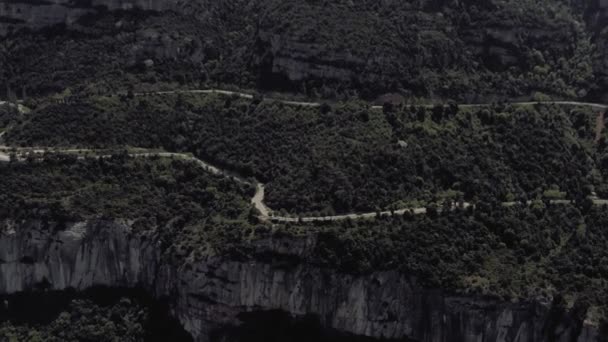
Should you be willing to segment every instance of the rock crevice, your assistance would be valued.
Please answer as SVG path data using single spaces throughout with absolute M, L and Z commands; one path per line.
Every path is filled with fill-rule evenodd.
M 172 312 L 197 341 L 206 341 L 216 328 L 240 325 L 239 314 L 247 312 L 281 310 L 296 318 L 311 314 L 317 316 L 324 327 L 350 334 L 376 338 L 397 339 L 406 338 L 417 341 L 518 341 L 567 341 L 590 342 L 599 340 L 596 326 L 586 324 L 546 302 L 508 303 L 489 299 L 452 295 L 439 290 L 423 288 L 412 278 L 397 272 L 379 272 L 358 276 L 345 274 L 297 261 L 289 267 L 271 257 L 242 261 L 219 256 L 209 256 L 200 261 L 187 263 L 162 254 L 155 232 L 135 232 L 127 221 L 93 221 L 70 224 L 64 227 L 37 221 L 25 222 L 3 221 L 0 227 L 0 294 L 9 294 L 37 289 L 62 290 L 70 288 L 81 290 L 100 285 L 112 287 L 142 287 L 158 298 L 170 298 Z M 260 254 L 286 256 L 296 260 L 312 250 L 313 238 L 287 241 L 275 239 L 260 240 L 254 244 Z

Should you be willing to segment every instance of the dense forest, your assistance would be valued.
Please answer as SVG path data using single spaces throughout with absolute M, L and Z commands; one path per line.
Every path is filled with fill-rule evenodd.
M 529 200 L 546 196 L 579 200 L 595 192 L 601 197 L 608 197 L 605 140 L 606 133 L 595 126 L 598 113 L 583 108 L 545 105 L 527 106 L 498 105 L 475 108 L 460 108 L 455 105 L 430 107 L 385 105 L 384 110 L 372 110 L 367 105 L 355 102 L 311 108 L 289 106 L 259 98 L 249 100 L 220 96 L 188 95 L 143 97 L 102 97 L 79 100 L 73 103 L 43 105 L 6 133 L 6 142 L 26 146 L 72 146 L 101 148 L 130 146 L 165 149 L 181 152 L 191 152 L 197 157 L 267 182 L 267 204 L 273 209 L 301 213 L 334 213 L 387 209 L 434 202 L 467 200 L 471 202 L 488 199 L 499 201 Z
M 152 221 L 151 227 L 165 224 L 179 216 L 193 220 L 216 216 L 235 220 L 241 218 L 248 209 L 248 199 L 253 190 L 231 180 L 209 174 L 191 162 L 161 158 L 131 158 L 122 153 L 108 158 L 89 157 L 82 160 L 73 155 L 46 155 L 42 161 L 31 157 L 25 162 L 0 163 L 0 176 L 3 180 L 0 184 L 0 217 L 9 217 L 15 219 L 42 219 L 53 221 L 73 222 L 85 219 L 111 217 Z
M 608 337 L 608 206 L 594 205 L 592 198 L 608 199 L 608 137 L 605 114 L 576 105 L 508 105 L 519 100 L 580 99 L 597 102 L 608 100 L 608 10 L 599 11 L 600 1 L 550 0 L 226 0 L 177 1 L 170 11 L 95 9 L 68 25 L 63 23 L 44 29 L 9 29 L 0 40 L 0 100 L 20 100 L 33 111 L 21 114 L 14 105 L 0 105 L 0 146 L 99 149 L 88 153 L 30 155 L 0 163 L 0 228 L 29 220 L 41 222 L 40 229 L 61 230 L 83 221 L 102 227 L 110 221 L 132 225 L 133 231 L 158 240 L 159 256 L 188 268 L 210 257 L 291 265 L 299 263 L 352 275 L 398 270 L 426 288 L 453 294 L 511 302 L 545 299 L 600 327 L 600 335 Z M 150 341 L 187 339 L 165 311 L 140 295 L 125 292 L 110 296 L 38 291 L 24 295 L 0 297 L 0 341 Z M 380 215 L 370 219 L 288 224 L 261 222 L 250 202 L 254 187 L 207 172 L 193 162 L 178 158 L 129 156 L 134 147 L 185 153 L 266 184 L 265 203 L 279 214 L 312 216 L 421 207 L 427 214 Z M 218 332 L 217 340 L 270 339 L 253 313 L 241 316 L 241 328 Z M 293 321 L 275 312 L 266 313 L 278 335 L 286 339 L 319 329 L 319 321 Z M 159 90 L 212 88 L 240 90 L 255 94 L 251 99 L 229 96 L 193 94 L 151 95 Z M 277 254 L 267 241 L 306 241 L 306 248 Z M 8 17 L 17 1 L 7 0 L 0 18 L 0 30 L 26 21 Z M 296 106 L 274 101 L 270 97 L 322 102 L 320 106 Z M 73 1 L 69 6 L 91 9 L 91 1 Z M 469 106 L 465 103 L 488 103 L 484 106 Z
M 4 180 L 0 185 L 0 217 L 4 219 L 19 220 L 39 219 L 45 222 L 45 229 L 64 229 L 70 224 L 87 220 L 103 223 L 115 220 L 130 220 L 135 231 L 149 232 L 162 241 L 163 250 L 169 255 L 192 256 L 199 257 L 212 251 L 231 250 L 236 239 L 232 237 L 237 230 L 248 229 L 252 214 L 249 203 L 253 189 L 224 177 L 212 175 L 190 162 L 168 158 L 130 158 L 123 153 L 106 158 L 89 157 L 81 160 L 72 155 L 46 155 L 42 161 L 31 158 L 24 162 L 0 163 L 0 177 Z
M 20 121 L 21 116 L 17 109 L 17 108 L 7 105 L 0 105 L 0 133 L 4 132 L 6 128 L 15 124 Z
M 519 206 L 508 208 L 487 204 L 481 205 L 475 210 L 460 210 L 429 215 L 387 217 L 371 221 L 346 221 L 336 226 L 318 226 L 318 244 L 310 259 L 331 267 L 339 267 L 348 272 L 365 270 L 398 269 L 406 274 L 415 275 L 429 286 L 465 294 L 496 296 L 506 301 L 528 298 L 555 298 L 558 306 L 571 307 L 576 301 L 597 323 L 608 314 L 607 272 L 606 263 L 608 256 L 605 249 L 608 238 L 605 227 L 608 223 L 607 207 L 576 207 L 561 205 L 546 205 L 539 201 L 528 207 Z
M 311 248 L 292 257 L 297 261 L 335 269 L 352 275 L 381 270 L 398 270 L 412 276 L 427 287 L 464 294 L 489 296 L 504 299 L 556 298 L 562 306 L 581 305 L 594 321 L 606 316 L 607 243 L 608 208 L 593 206 L 587 201 L 571 205 L 558 205 L 538 200 L 529 205 L 504 206 L 495 202 L 479 202 L 476 208 L 443 210 L 429 204 L 428 215 L 383 216 L 368 220 L 333 223 L 270 225 L 256 223 L 245 201 L 252 192 L 232 181 L 211 176 L 189 163 L 177 160 L 134 159 L 121 155 L 106 159 L 91 158 L 80 160 L 68 156 L 50 155 L 44 159 L 1 164 L 3 204 L 1 215 L 4 219 L 23 219 L 42 218 L 54 229 L 61 229 L 74 220 L 107 220 L 134 219 L 134 228 L 150 231 L 161 241 L 162 256 L 190 263 L 210 255 L 222 255 L 240 260 L 269 260 L 267 244 L 257 242 L 270 237 L 278 240 L 286 238 L 312 241 Z M 145 318 L 141 313 L 128 311 L 132 306 L 97 307 L 84 303 L 85 307 L 103 322 L 111 324 L 104 328 L 117 333 L 126 329 L 136 335 L 142 333 L 136 320 Z M 86 327 L 91 316 L 78 314 L 81 302 L 74 302 L 70 310 L 34 330 L 4 323 L 0 329 L 12 336 L 55 336 L 65 320 L 80 321 Z M 68 334 L 95 334 L 95 330 L 69 329 Z M 114 310 L 127 310 L 122 321 L 114 321 Z
M 178 256 L 187 256 L 211 243 L 217 252 L 252 257 L 260 251 L 250 237 L 263 238 L 270 234 L 302 236 L 317 235 L 316 248 L 303 256 L 310 262 L 335 267 L 349 273 L 358 273 L 381 269 L 399 269 L 418 276 L 430 285 L 448 289 L 467 289 L 485 294 L 527 297 L 535 287 L 546 289 L 549 283 L 557 289 L 570 293 L 586 290 L 608 272 L 603 261 L 608 255 L 603 247 L 608 238 L 603 228 L 608 222 L 606 207 L 593 206 L 584 201 L 575 205 L 553 205 L 539 199 L 530 205 L 503 206 L 495 202 L 480 202 L 476 208 L 441 211 L 430 205 L 428 215 L 383 216 L 372 220 L 319 223 L 313 225 L 291 224 L 271 229 L 250 219 L 247 199 L 252 193 L 231 180 L 210 175 L 188 162 L 166 158 L 131 158 L 120 154 L 110 158 L 77 160 L 72 156 L 50 155 L 43 159 L 0 164 L 3 180 L 1 217 L 13 219 L 41 218 L 49 222 L 72 222 L 85 219 L 131 219 L 144 229 L 163 227 L 159 232 L 176 244 L 168 252 Z
M 604 47 L 596 9 L 577 2 L 542 0 L 482 1 L 478 0 L 458 1 L 428 0 L 418 1 L 383 1 L 358 0 L 320 1 L 235 0 L 218 2 L 201 0 L 187 3 L 173 11 L 103 11 L 85 16 L 68 27 L 59 25 L 43 31 L 12 30 L 2 42 L 0 50 L 0 84 L 7 85 L 2 91 L 8 97 L 28 97 L 44 94 L 108 94 L 135 88 L 140 90 L 182 87 L 236 87 L 253 89 L 286 91 L 311 97 L 373 99 L 386 94 L 397 95 L 396 100 L 415 96 L 440 98 L 471 102 L 492 99 L 553 96 L 563 98 L 579 98 L 603 93 L 599 82 L 605 73 L 605 64 L 601 54 Z

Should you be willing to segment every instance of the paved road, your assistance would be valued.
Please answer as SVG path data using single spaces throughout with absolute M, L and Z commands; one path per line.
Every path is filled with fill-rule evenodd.
M 185 90 L 161 91 L 146 93 L 136 93 L 135 96 L 160 95 L 185 94 L 218 94 L 230 96 L 238 96 L 242 98 L 253 99 L 254 95 L 242 92 L 217 89 L 202 89 L 198 90 Z M 567 105 L 588 107 L 601 110 L 605 110 L 608 109 L 608 105 L 604 104 L 596 103 L 572 101 L 524 101 L 522 102 L 512 102 L 507 103 L 514 106 L 526 106 L 540 104 Z M 312 107 L 318 107 L 323 104 L 320 102 L 315 102 L 293 101 L 274 98 L 264 98 L 267 100 L 278 102 L 288 105 Z M 492 104 L 483 104 L 458 104 L 459 107 L 465 108 L 484 107 Z M 417 104 L 414 106 L 428 107 L 432 107 L 438 104 Z M 380 110 L 384 107 L 378 105 L 369 107 L 375 110 Z
M 216 175 L 220 175 L 228 177 L 239 183 L 253 185 L 256 191 L 251 201 L 255 208 L 260 212 L 261 218 L 266 219 L 270 216 L 272 211 L 264 204 L 264 185 L 256 181 L 253 183 L 242 176 L 236 173 L 219 168 L 207 162 L 189 155 L 181 153 L 159 152 L 143 152 L 141 153 L 130 153 L 129 155 L 133 157 L 147 157 L 156 156 L 168 158 L 178 158 L 191 161 L 202 167 L 206 171 Z M 28 148 L 17 148 L 0 145 L 0 162 L 9 162 L 10 158 L 8 152 L 12 150 L 19 154 L 21 159 L 28 154 L 42 154 L 46 152 L 53 152 L 77 154 L 86 153 L 94 153 L 97 151 L 90 149 L 54 149 Z M 97 154 L 96 157 L 99 158 L 109 157 L 112 155 L 102 154 Z M 79 156 L 79 158 L 85 158 L 85 156 Z
M 571 101 L 530 101 L 526 102 L 511 102 L 506 104 L 513 106 L 519 106 L 544 105 L 569 105 L 574 106 L 589 107 L 593 109 L 602 110 L 608 109 L 608 105 L 596 103 L 583 102 Z M 458 107 L 462 108 L 466 108 L 487 107 L 493 104 L 458 104 Z M 423 104 L 419 105 L 414 106 L 429 107 L 433 107 L 437 104 Z M 383 108 L 383 106 L 372 106 L 372 109 L 378 110 Z
M 255 180 L 251 181 L 237 173 L 221 169 L 205 161 L 186 154 L 163 152 L 158 153 L 148 152 L 129 154 L 134 157 L 154 156 L 180 158 L 193 161 L 210 173 L 229 177 L 240 183 L 253 185 L 256 190 L 251 202 L 258 211 L 262 220 L 269 220 L 275 222 L 292 222 L 337 221 L 351 219 L 373 218 L 377 216 L 378 212 L 358 213 L 320 217 L 274 216 L 272 210 L 264 203 L 265 193 L 265 185 Z M 167 95 L 183 93 L 198 94 L 218 94 L 253 99 L 254 95 L 245 93 L 218 89 L 204 89 L 202 90 L 187 90 L 163 91 L 148 93 L 136 93 L 135 96 L 159 95 Z M 542 101 L 538 102 L 519 102 L 509 104 L 519 106 L 541 104 L 584 106 L 602 110 L 608 109 L 608 105 L 594 103 L 571 101 Z M 65 153 L 94 153 L 94 150 L 86 149 L 65 149 L 57 150 L 37 148 L 17 148 L 16 151 L 23 154 L 28 153 L 34 153 L 39 154 L 49 151 Z M 426 208 L 407 208 L 391 211 L 382 211 L 379 215 L 403 215 L 407 213 L 418 214 L 426 214 Z M 280 102 L 287 105 L 314 107 L 322 106 L 320 102 L 304 102 L 267 98 L 272 101 Z M 11 148 L 0 145 L 0 162 L 6 162 L 10 159 L 7 153 Z M 486 106 L 490 104 L 461 104 L 460 107 L 480 107 Z M 608 204 L 608 200 L 595 199 L 594 204 L 599 205 Z M 559 204 L 572 203 L 567 200 L 556 200 L 552 203 Z M 505 207 L 517 204 L 514 202 L 504 202 Z M 464 202 L 461 207 L 466 208 L 472 205 Z M 382 106 L 372 106 L 371 109 L 380 110 Z M 420 106 L 431 107 L 435 104 L 426 104 Z M 99 159 L 108 155 L 98 155 Z
M 272 211 L 264 202 L 264 184 L 257 181 L 251 181 L 233 172 L 224 170 L 212 165 L 207 162 L 187 154 L 180 153 L 160 152 L 142 152 L 128 154 L 132 157 L 148 157 L 157 156 L 167 158 L 178 158 L 191 161 L 202 167 L 205 170 L 213 174 L 229 177 L 238 182 L 255 186 L 256 191 L 251 201 L 254 206 L 260 213 L 259 218 L 264 221 L 268 221 L 285 223 L 290 222 L 315 222 L 340 221 L 350 219 L 354 220 L 359 219 L 373 218 L 378 217 L 378 212 L 356 213 L 339 215 L 317 217 L 297 216 L 274 216 Z M 61 149 L 57 150 L 34 148 L 9 148 L 15 150 L 23 155 L 28 153 L 41 154 L 47 152 L 72 153 L 95 153 L 95 150 L 87 149 Z M 404 208 L 392 211 L 383 211 L 379 212 L 380 216 L 401 216 L 408 213 L 416 215 L 426 214 L 427 210 L 425 207 L 414 207 L 410 208 Z M 0 162 L 8 162 L 9 158 L 2 158 L 2 151 L 9 149 L 8 147 L 0 145 Z M 608 200 L 600 199 L 593 199 L 594 205 L 608 205 Z M 571 200 L 552 200 L 551 203 L 556 204 L 572 204 Z M 466 202 L 453 206 L 465 209 L 473 205 Z M 503 206 L 513 206 L 518 204 L 518 202 L 504 202 Z M 106 154 L 97 154 L 96 157 L 101 158 L 109 157 L 112 155 Z M 79 154 L 79 158 L 85 158 L 85 156 Z M 526 203 L 529 205 L 533 202 L 529 201 Z
M 135 96 L 161 95 L 184 94 L 217 94 L 229 96 L 237 96 L 243 98 L 249 99 L 253 99 L 254 95 L 246 93 L 233 91 L 224 90 L 216 89 L 205 89 L 201 90 L 184 90 L 166 91 L 162 91 L 147 93 L 134 93 Z M 294 101 L 271 98 L 265 98 L 270 101 L 279 102 L 288 105 L 308 107 L 317 107 L 321 106 L 321 103 L 315 102 L 306 102 Z

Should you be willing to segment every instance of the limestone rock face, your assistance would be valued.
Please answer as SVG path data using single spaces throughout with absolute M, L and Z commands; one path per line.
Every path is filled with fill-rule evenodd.
M 38 29 L 49 25 L 62 23 L 70 25 L 85 14 L 99 11 L 136 8 L 153 11 L 175 11 L 194 21 L 180 32 L 190 41 L 175 38 L 159 29 L 158 38 L 141 40 L 141 36 L 155 36 L 146 31 L 124 40 L 130 51 L 121 52 L 120 58 L 133 56 L 131 66 L 152 58 L 159 66 L 164 58 L 199 64 L 206 59 L 214 62 L 199 68 L 212 71 L 215 64 L 215 48 L 233 34 L 222 25 L 223 20 L 230 28 L 236 21 L 240 31 L 250 32 L 242 49 L 232 50 L 228 55 L 242 58 L 262 88 L 329 91 L 322 97 L 332 97 L 331 88 L 351 88 L 364 97 L 375 98 L 384 94 L 398 91 L 409 95 L 452 98 L 454 93 L 467 102 L 488 102 L 500 98 L 533 95 L 523 93 L 532 82 L 533 90 L 570 97 L 584 97 L 594 88 L 604 88 L 608 81 L 607 40 L 605 30 L 607 4 L 605 0 L 574 1 L 563 9 L 569 19 L 546 16 L 541 8 L 530 17 L 546 20 L 524 20 L 529 16 L 516 11 L 501 10 L 495 17 L 487 11 L 472 10 L 461 17 L 433 11 L 406 1 L 382 1 L 383 11 L 377 13 L 364 1 L 336 1 L 340 6 L 307 6 L 292 9 L 299 1 L 284 1 L 288 7 L 273 11 L 282 1 L 266 0 L 237 0 L 223 1 L 197 0 L 0 0 L 0 37 L 12 29 L 27 28 Z M 600 52 L 593 66 L 593 75 L 599 76 L 591 80 L 583 64 L 573 60 L 570 67 L 577 71 L 562 75 L 557 72 L 552 77 L 558 77 L 573 89 L 565 89 L 557 82 L 544 82 L 545 62 L 533 60 L 534 50 L 542 52 L 541 56 L 563 56 L 567 62 L 582 53 L 578 49 L 578 27 L 586 36 L 593 31 L 592 41 Z M 479 94 L 475 87 L 498 81 L 491 78 L 494 72 L 500 73 L 517 68 L 509 82 L 522 89 L 521 94 L 511 94 L 498 89 L 489 89 L 487 94 Z M 250 8 L 254 9 L 251 17 L 238 14 L 224 21 L 225 13 L 234 13 L 234 8 Z M 198 26 L 210 25 L 205 32 L 190 32 Z M 413 3 L 455 3 L 459 1 L 419 1 Z M 477 78 L 475 70 L 492 71 Z M 579 15 L 586 12 L 587 30 Z M 561 69 L 555 60 L 551 62 L 552 69 Z M 488 2 L 479 0 L 476 8 Z M 165 25 L 160 21 L 153 31 Z M 534 77 L 525 73 L 534 71 Z M 243 16 L 249 19 L 240 23 Z M 220 62 L 228 56 L 221 55 Z
M 378 338 L 409 338 L 416 341 L 490 341 L 494 342 L 561 341 L 593 342 L 597 340 L 598 332 L 595 326 L 579 322 L 567 313 L 556 314 L 549 303 L 539 301 L 527 303 L 506 303 L 480 298 L 450 295 L 438 290 L 421 288 L 415 280 L 396 272 L 378 272 L 363 276 L 353 276 L 307 264 L 301 260 L 314 249 L 315 238 L 289 239 L 268 239 L 255 242 L 259 257 L 246 261 L 208 255 L 204 260 L 183 262 L 162 254 L 154 232 L 135 232 L 128 222 L 97 221 L 74 223 L 63 226 L 36 221 L 26 222 L 3 221 L 0 225 L 0 293 L 7 294 L 34 289 L 84 289 L 96 285 L 123 287 L 141 287 L 158 297 L 171 297 L 172 312 L 197 341 L 208 341 L 209 333 L 219 326 L 239 326 L 238 313 L 272 310 L 281 310 L 295 317 L 311 314 L 317 315 L 324 326 L 338 331 Z
M 154 239 L 146 239 L 145 235 L 136 238 L 130 237 L 130 227 L 125 223 L 104 222 L 76 223 L 64 229 L 55 225 L 47 225 L 40 222 L 30 222 L 23 224 L 4 222 L 0 238 L 0 293 L 12 293 L 42 287 L 54 290 L 62 290 L 68 288 L 82 289 L 97 285 L 132 287 L 141 284 L 152 284 L 160 257 Z
M 608 100 L 608 91 L 606 90 L 608 86 L 608 30 L 606 30 L 608 23 L 608 0 L 593 0 L 588 3 L 586 11 L 586 19 L 589 29 L 594 33 L 595 37 L 594 42 L 597 47 L 598 52 L 596 64 L 596 73 L 599 85 L 597 86 L 600 90 L 598 95 L 602 97 L 603 100 Z
M 11 28 L 20 28 L 25 27 L 33 29 L 38 29 L 46 26 L 58 24 L 64 24 L 69 25 L 85 14 L 95 12 L 102 8 L 110 10 L 139 8 L 145 10 L 153 10 L 158 11 L 171 9 L 175 7 L 177 2 L 176 0 L 97 0 L 85 1 L 63 0 L 22 0 L 16 1 L 10 0 L 2 0 L 0 3 L 0 35 L 4 35 Z

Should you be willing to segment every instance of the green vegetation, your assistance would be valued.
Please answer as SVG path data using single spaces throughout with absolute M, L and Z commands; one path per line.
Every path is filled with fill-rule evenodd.
M 348 272 L 387 270 L 397 269 L 408 275 L 413 275 L 428 286 L 464 294 L 496 296 L 505 300 L 539 298 L 563 298 L 563 305 L 568 308 L 576 301 L 593 308 L 594 320 L 601 321 L 608 315 L 608 270 L 606 266 L 608 235 L 605 228 L 608 223 L 607 208 L 578 209 L 567 205 L 504 208 L 500 206 L 480 205 L 476 211 L 458 211 L 434 215 L 386 218 L 370 221 L 346 221 L 336 226 L 318 227 L 318 243 L 310 258 L 328 267 L 338 267 Z
M 20 122 L 21 116 L 16 108 L 8 105 L 0 105 L 0 134 L 8 127 Z
M 255 222 L 249 202 L 253 194 L 253 188 L 224 177 L 210 174 L 191 162 L 178 159 L 152 157 L 148 158 L 132 158 L 122 154 L 110 157 L 77 159 L 75 155 L 47 155 L 42 161 L 31 158 L 24 162 L 0 163 L 0 217 L 15 220 L 39 219 L 58 229 L 64 229 L 67 224 L 84 220 L 102 221 L 129 220 L 135 231 L 150 231 L 161 241 L 164 255 L 188 258 L 192 261 L 205 255 L 216 253 L 243 254 L 237 246 L 242 238 L 242 231 L 252 231 L 256 229 L 249 221 Z
M 188 3 L 174 12 L 159 13 L 138 11 L 104 12 L 86 17 L 68 28 L 58 27 L 41 33 L 20 31 L 7 38 L 0 49 L 0 61 L 5 67 L 0 74 L 0 84 L 8 84 L 8 93 L 28 96 L 53 93 L 74 94 L 114 93 L 119 90 L 188 87 L 233 86 L 244 88 L 287 91 L 314 97 L 335 98 L 363 97 L 371 100 L 388 93 L 396 93 L 407 98 L 413 96 L 454 99 L 462 101 L 539 96 L 578 98 L 594 91 L 596 77 L 604 68 L 593 41 L 593 27 L 586 28 L 581 9 L 564 1 L 538 0 L 487 1 L 483 0 L 454 1 L 438 0 L 377 2 L 372 0 L 303 1 L 297 0 L 232 0 L 219 2 Z
M 590 111 L 553 106 L 518 107 L 504 106 L 466 110 L 460 110 L 455 106 L 423 110 L 412 107 L 395 114 L 387 112 L 387 120 L 394 126 L 396 136 L 408 145 L 403 153 L 408 160 L 416 161 L 413 174 L 425 180 L 431 177 L 437 190 L 450 189 L 463 193 L 465 199 L 483 198 L 501 201 L 536 199 L 549 190 L 561 189 L 566 197 L 574 199 L 588 195 L 596 185 L 604 184 L 602 178 L 593 178 L 599 167 L 593 162 L 598 150 L 593 143 L 593 118 L 597 115 Z
M 58 318 L 49 324 L 35 327 L 26 326 L 13 326 L 8 322 L 0 326 L 0 336 L 8 342 L 29 341 L 33 342 L 52 341 L 143 341 L 144 331 L 141 322 L 146 319 L 146 311 L 141 311 L 140 307 L 133 305 L 128 301 L 122 302 L 111 308 L 102 308 L 89 301 L 76 300 L 71 305 L 68 312 L 61 313 Z
M 43 106 L 29 115 L 28 119 L 7 132 L 6 140 L 12 144 L 27 146 L 75 146 L 100 148 L 130 146 L 165 149 L 178 152 L 188 152 L 223 167 L 256 177 L 267 184 L 266 202 L 271 208 L 298 213 L 314 212 L 325 214 L 391 208 L 412 201 L 427 202 L 493 200 L 502 201 L 529 200 L 542 197 L 550 190 L 558 190 L 570 199 L 582 199 L 595 191 L 602 197 L 608 195 L 604 151 L 605 137 L 595 144 L 595 112 L 581 108 L 545 105 L 520 107 L 498 105 L 480 108 L 461 109 L 454 105 L 433 107 L 385 106 L 384 111 L 372 110 L 364 104 L 352 102 L 317 108 L 294 107 L 271 102 L 220 96 L 192 95 L 167 95 L 169 96 L 93 98 L 74 103 Z
M 608 236 L 604 228 L 608 223 L 608 208 L 593 206 L 586 200 L 573 205 L 553 205 L 539 200 L 528 206 L 503 207 L 500 203 L 480 202 L 474 210 L 437 211 L 430 207 L 428 215 L 410 215 L 334 223 L 271 225 L 256 224 L 249 216 L 246 201 L 252 189 L 241 189 L 236 182 L 209 175 L 191 164 L 180 160 L 133 158 L 118 156 L 107 159 L 77 159 L 67 156 L 50 155 L 43 160 L 1 164 L 3 206 L 0 217 L 13 219 L 40 218 L 52 223 L 80 219 L 133 219 L 136 231 L 140 229 L 156 229 L 164 257 L 182 259 L 187 265 L 202 260 L 209 255 L 219 255 L 240 260 L 254 260 L 268 255 L 268 245 L 257 243 L 271 237 L 278 240 L 304 238 L 313 243 L 311 249 L 295 256 L 300 262 L 336 269 L 347 273 L 358 274 L 381 270 L 397 270 L 414 277 L 427 286 L 461 293 L 494 296 L 506 299 L 527 299 L 542 296 L 562 296 L 565 307 L 576 301 L 592 307 L 598 320 L 606 315 L 608 293 L 606 265 Z M 5 324 L 4 330 L 19 336 L 27 332 Z M 445 192 L 443 196 L 454 196 L 457 192 Z
M 230 180 L 209 174 L 191 162 L 161 158 L 133 158 L 123 155 L 117 155 L 109 158 L 78 160 L 76 156 L 60 155 L 51 155 L 40 161 L 31 160 L 24 163 L 0 163 L 0 178 L 4 180 L 0 185 L 0 216 L 15 218 L 38 218 L 56 221 L 73 221 L 91 218 L 112 217 L 153 220 L 155 224 L 163 225 L 179 216 L 194 220 L 218 217 L 235 220 L 241 218 L 248 208 L 248 198 L 253 190 Z
M 145 148 L 186 153 L 266 183 L 266 204 L 280 212 L 320 215 L 426 205 L 428 214 L 380 217 L 370 220 L 301 224 L 260 224 L 250 203 L 254 188 L 209 173 L 189 161 L 169 158 L 132 158 L 125 152 L 102 158 L 51 154 L 0 164 L 0 219 L 19 221 L 35 219 L 59 230 L 76 221 L 129 221 L 135 234 L 144 231 L 158 241 L 161 257 L 183 262 L 186 267 L 215 254 L 234 260 L 269 260 L 268 238 L 305 239 L 311 248 L 288 259 L 353 274 L 395 269 L 432 288 L 463 294 L 511 299 L 552 298 L 560 306 L 584 305 L 598 322 L 608 316 L 608 207 L 593 206 L 588 196 L 608 197 L 608 134 L 596 130 L 596 112 L 572 106 L 515 106 L 500 104 L 503 100 L 593 98 L 606 90 L 606 30 L 598 30 L 605 23 L 595 14 L 585 17 L 586 6 L 568 1 L 536 0 L 432 0 L 406 1 L 346 0 L 234 0 L 226 1 L 179 2 L 175 11 L 104 11 L 88 15 L 69 27 L 57 26 L 42 32 L 24 30 L 12 33 L 0 41 L 0 79 L 2 98 L 23 98 L 34 111 L 23 116 L 11 106 L 0 106 L 0 133 L 13 146 L 74 147 L 126 150 Z M 45 322 L 0 319 L 0 341 L 152 340 L 152 311 L 144 304 L 125 299 L 103 304 L 87 299 L 75 299 Z M 280 96 L 330 101 L 318 108 L 289 106 L 265 100 L 209 95 L 137 96 L 133 93 L 186 88 L 223 88 L 281 92 Z M 450 210 L 453 202 L 475 203 L 475 208 Z M 452 104 L 431 107 L 404 104 L 444 101 Z M 496 103 L 486 107 L 459 107 L 452 103 Z M 363 99 L 384 103 L 383 110 L 374 110 Z M 571 204 L 550 204 L 567 198 Z
M 561 2 L 544 0 L 476 1 L 401 1 L 380 3 L 369 0 L 343 1 L 283 1 L 272 9 L 271 15 L 262 23 L 263 31 L 272 33 L 279 42 L 277 57 L 290 58 L 290 53 L 301 53 L 292 59 L 296 62 L 301 60 L 346 72 L 350 79 L 307 79 L 304 88 L 311 94 L 332 95 L 354 89 L 366 97 L 397 91 L 406 97 L 417 96 L 448 98 L 475 102 L 492 97 L 509 98 L 532 95 L 537 92 L 570 97 L 585 96 L 592 86 L 594 49 L 580 13 Z M 308 45 L 312 51 L 290 45 L 293 40 Z M 282 63 L 274 61 L 273 67 L 281 69 Z
M 252 195 L 250 189 L 243 189 L 235 182 L 209 175 L 192 164 L 179 160 L 118 157 L 80 160 L 67 156 L 51 155 L 43 160 L 0 164 L 0 172 L 3 180 L 1 217 L 15 219 L 41 218 L 49 222 L 66 222 L 85 219 L 131 219 L 136 229 L 155 230 L 163 243 L 163 255 L 193 263 L 210 254 L 219 254 L 241 259 L 254 259 L 265 253 L 264 246 L 256 243 L 263 238 L 307 237 L 316 241 L 310 251 L 298 256 L 302 261 L 356 274 L 379 270 L 398 270 L 416 277 L 427 286 L 466 293 L 525 299 L 541 295 L 563 295 L 566 300 L 583 299 L 603 310 L 607 305 L 606 267 L 608 235 L 604 228 L 608 223 L 608 212 L 605 207 L 594 207 L 583 201 L 575 205 L 553 205 L 539 201 L 530 206 L 504 207 L 498 203 L 480 202 L 475 210 L 436 211 L 429 207 L 429 214 L 386 217 L 369 220 L 309 225 L 295 224 L 269 226 L 252 223 L 248 216 L 249 210 L 246 200 Z
M 4 67 L 0 73 L 0 83 L 7 86 L 6 96 L 29 97 L 51 94 L 56 94 L 58 98 L 65 98 L 75 94 L 88 94 L 113 93 L 130 89 L 135 86 L 139 90 L 168 88 L 219 81 L 234 84 L 250 83 L 247 76 L 246 65 L 250 57 L 255 29 L 254 18 L 248 14 L 260 12 L 259 4 L 248 5 L 242 0 L 225 2 L 188 3 L 184 14 L 135 10 L 127 11 L 106 11 L 85 16 L 67 28 L 58 25 L 40 32 L 24 30 L 9 34 L 0 45 L 0 62 Z M 242 50 L 247 47 L 246 54 Z
M 191 339 L 175 319 L 169 316 L 168 308 L 135 290 L 92 289 L 78 294 L 71 292 L 41 292 L 2 297 L 5 305 L 0 312 L 3 321 L 0 325 L 0 342 L 53 342 L 102 341 L 107 342 L 130 341 L 191 341 Z
M 178 159 L 155 158 L 130 158 L 124 154 L 100 159 L 93 157 L 79 160 L 73 155 L 48 155 L 41 162 L 31 158 L 26 162 L 0 163 L 0 178 L 4 179 L 0 186 L 0 217 L 15 219 L 40 219 L 54 224 L 57 229 L 61 229 L 69 223 L 87 219 L 110 221 L 116 219 L 130 219 L 135 230 L 153 231 L 163 243 L 163 250 L 186 257 L 193 256 L 192 252 L 198 250 L 198 255 L 231 249 L 230 238 L 236 229 L 245 229 L 250 215 L 249 200 L 253 194 L 253 189 L 224 177 L 211 175 L 193 163 Z

